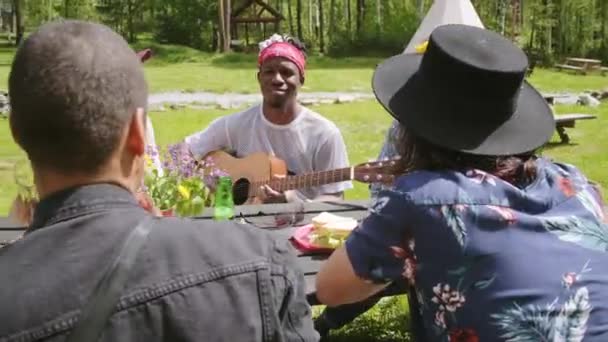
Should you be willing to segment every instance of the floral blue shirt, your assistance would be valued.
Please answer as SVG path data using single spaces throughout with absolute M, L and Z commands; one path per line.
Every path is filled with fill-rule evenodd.
M 539 159 L 537 179 L 523 190 L 479 170 L 435 172 L 419 171 L 397 178 L 394 190 L 382 190 L 370 210 L 370 214 L 346 241 L 347 253 L 355 271 L 360 277 L 381 283 L 406 280 L 414 288 L 428 341 L 608 341 L 608 228 L 599 191 L 573 166 Z

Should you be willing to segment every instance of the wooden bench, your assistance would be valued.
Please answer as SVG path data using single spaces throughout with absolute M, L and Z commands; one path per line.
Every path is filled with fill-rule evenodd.
M 588 114 L 571 113 L 569 114 L 559 115 L 555 115 L 556 130 L 560 138 L 561 142 L 566 144 L 570 142 L 570 138 L 566 132 L 565 128 L 574 128 L 577 120 L 585 120 L 596 119 L 596 116 Z
M 561 70 L 570 70 L 585 75 L 589 72 L 594 72 L 598 71 L 604 73 L 600 60 L 584 58 L 576 58 L 568 57 L 563 64 L 556 64 L 555 67 Z
M 561 69 L 576 71 L 577 73 L 586 74 L 586 71 L 581 67 L 574 66 L 565 64 L 557 64 L 554 66 L 558 69 L 563 70 Z

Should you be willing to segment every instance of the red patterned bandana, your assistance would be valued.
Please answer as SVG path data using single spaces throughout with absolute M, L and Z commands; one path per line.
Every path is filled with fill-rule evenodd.
M 298 68 L 302 77 L 304 77 L 305 70 L 306 60 L 303 53 L 296 47 L 289 43 L 281 42 L 276 42 L 266 48 L 260 52 L 258 60 L 258 67 L 260 67 L 267 59 L 275 57 L 282 57 L 287 59 L 294 63 Z

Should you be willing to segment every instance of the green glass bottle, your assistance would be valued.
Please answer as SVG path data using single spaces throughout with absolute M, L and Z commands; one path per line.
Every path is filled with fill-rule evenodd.
M 230 177 L 226 176 L 219 177 L 219 179 L 215 194 L 214 215 L 214 219 L 219 221 L 222 220 L 228 220 L 234 217 L 234 204 L 232 190 L 232 181 Z

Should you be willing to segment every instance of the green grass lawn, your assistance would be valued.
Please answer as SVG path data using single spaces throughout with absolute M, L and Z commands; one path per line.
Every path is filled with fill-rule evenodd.
M 206 91 L 222 93 L 228 92 L 245 93 L 253 93 L 258 91 L 256 76 L 256 55 L 235 53 L 226 55 L 216 55 L 181 46 L 165 45 L 148 42 L 140 42 L 133 47 L 137 50 L 149 47 L 155 52 L 155 56 L 146 64 L 145 69 L 151 92 L 174 91 Z M 303 91 L 311 92 L 330 91 L 371 91 L 371 78 L 374 68 L 383 59 L 367 57 L 337 58 L 311 56 L 309 59 L 305 85 Z M 597 75 L 582 76 L 552 70 L 537 68 L 529 81 L 540 89 L 546 91 L 567 91 L 599 90 L 608 86 L 608 77 Z M 0 47 L 0 89 L 6 89 L 10 66 L 14 53 L 14 47 Z

